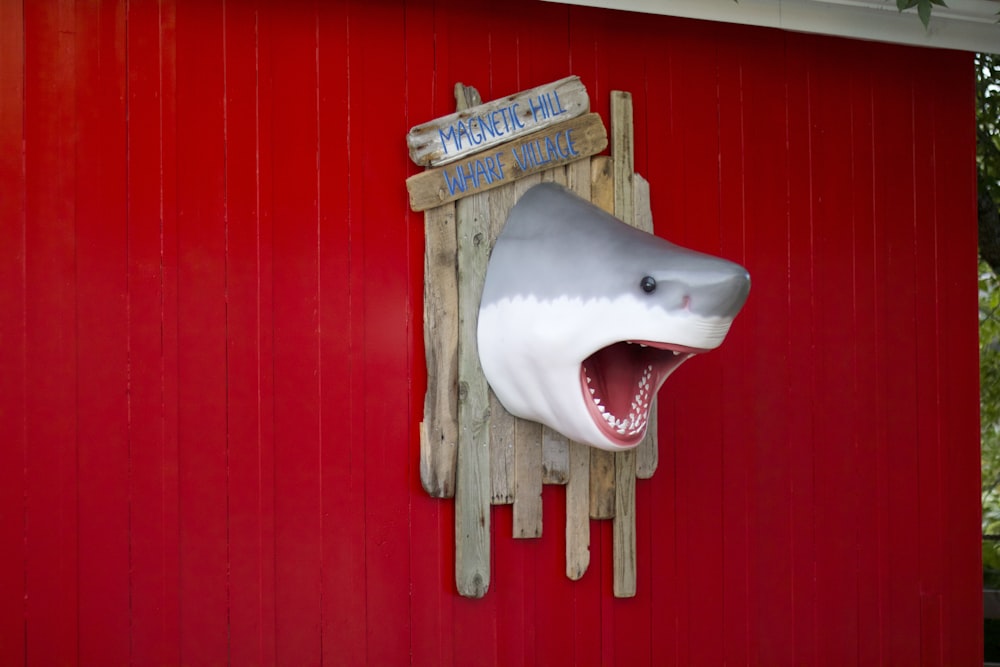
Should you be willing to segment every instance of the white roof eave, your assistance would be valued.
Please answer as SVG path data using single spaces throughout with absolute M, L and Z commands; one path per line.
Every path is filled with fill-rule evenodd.
M 1000 0 L 946 0 L 948 7 L 934 5 L 929 26 L 926 30 L 913 9 L 900 13 L 894 0 L 738 0 L 595 0 L 547 0 L 547 1 L 750 25 L 772 27 L 791 31 L 822 34 L 902 44 L 977 52 L 1000 53 Z

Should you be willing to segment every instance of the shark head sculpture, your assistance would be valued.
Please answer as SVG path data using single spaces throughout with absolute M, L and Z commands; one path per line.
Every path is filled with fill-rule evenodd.
M 631 227 L 555 183 L 545 183 L 529 189 L 512 209 L 490 257 L 480 306 L 477 335 L 480 360 L 486 378 L 501 403 L 511 414 L 544 424 L 578 442 L 613 451 L 634 448 L 646 434 L 651 400 L 668 376 L 686 360 L 720 345 L 747 297 L 750 285 L 748 271 L 734 263 L 687 249 Z

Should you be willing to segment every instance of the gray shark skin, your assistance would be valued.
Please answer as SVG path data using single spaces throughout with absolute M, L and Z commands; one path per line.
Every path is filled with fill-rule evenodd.
M 732 262 L 686 249 L 631 227 L 559 185 L 545 182 L 528 190 L 512 209 L 490 257 L 480 306 L 477 334 L 480 361 L 486 378 L 501 403 L 511 414 L 544 424 L 578 442 L 613 451 L 632 449 L 642 440 L 648 423 L 650 401 L 669 375 L 693 355 L 719 347 L 749 294 L 750 280 L 746 269 Z

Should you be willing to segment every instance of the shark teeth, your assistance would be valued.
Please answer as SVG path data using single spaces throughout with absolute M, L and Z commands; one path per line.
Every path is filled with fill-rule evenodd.
M 591 399 L 600 415 L 607 424 L 609 428 L 621 436 L 635 436 L 641 433 L 646 428 L 649 406 L 651 398 L 650 389 L 653 369 L 651 365 L 646 368 L 637 384 L 635 392 L 630 402 L 631 406 L 627 415 L 621 416 L 610 413 L 606 406 L 601 404 L 601 400 L 593 396 L 594 390 L 590 389 Z M 586 381 L 590 384 L 591 378 L 586 375 Z

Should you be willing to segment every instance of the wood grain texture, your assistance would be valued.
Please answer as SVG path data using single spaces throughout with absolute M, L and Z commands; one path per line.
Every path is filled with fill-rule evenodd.
M 566 576 L 572 580 L 579 580 L 587 571 L 590 561 L 590 477 L 589 472 L 591 447 L 571 441 L 568 447 L 569 471 L 566 492 L 566 550 L 565 554 Z
M 513 521 L 512 530 L 514 538 L 533 538 L 541 536 L 543 527 L 542 507 L 542 424 L 515 417 L 514 430 L 514 467 L 515 490 L 513 505 Z M 513 184 L 515 202 L 532 187 L 542 182 L 544 174 L 536 173 L 520 179 Z
M 518 418 L 515 421 L 515 491 L 513 505 L 513 538 L 534 538 L 541 537 L 543 528 L 542 503 L 542 425 L 536 422 Z
M 615 515 L 613 521 L 613 589 L 615 597 L 620 598 L 632 597 L 636 595 L 636 528 L 635 508 L 636 452 L 632 451 L 615 452 Z
M 613 539 L 614 596 L 619 597 L 633 597 L 636 592 L 636 543 L 635 500 L 636 451 L 615 452 L 615 509 Z M 630 225 L 636 226 L 633 186 L 634 180 L 634 133 L 632 99 L 631 93 L 623 91 L 612 91 L 610 103 L 611 109 L 611 146 L 615 216 Z M 644 440 L 652 442 L 639 447 L 656 448 L 656 430 L 650 422 Z M 649 411 L 655 411 L 656 405 L 654 400 Z
M 490 449 L 491 503 L 496 504 L 509 504 L 514 501 L 515 483 L 514 450 L 515 417 L 506 411 L 491 389 L 489 393 L 491 417 L 490 422 Z M 516 201 L 514 184 L 495 189 L 489 192 L 490 217 L 489 234 L 490 247 L 492 248 L 506 221 L 510 209 Z
M 614 453 L 596 448 L 591 448 L 590 467 L 590 516 L 594 519 L 609 519 L 615 515 L 615 474 Z M 613 159 L 606 156 L 600 156 L 591 159 L 591 201 L 603 210 L 613 213 L 615 193 L 613 179 Z
M 458 331 L 457 347 L 458 363 L 458 435 L 455 506 L 456 587 L 464 597 L 479 598 L 486 594 L 490 583 L 491 542 L 490 537 L 489 406 L 488 387 L 479 362 L 476 330 L 479 304 L 489 257 L 489 198 L 484 194 L 479 194 L 456 204 L 457 260 L 456 264 Z M 476 89 L 457 83 L 454 90 L 456 105 L 460 111 L 480 98 Z
M 544 484 L 566 484 L 569 476 L 569 441 L 565 435 L 543 425 L 541 437 L 542 479 Z
M 477 598 L 485 595 L 490 583 L 490 502 L 489 402 L 488 387 L 479 362 L 476 331 L 479 304 L 489 255 L 488 238 L 489 201 L 487 194 L 481 193 L 464 199 L 457 204 L 459 325 L 458 350 L 458 400 L 459 430 L 455 498 L 456 582 L 460 595 Z
M 424 300 L 424 344 L 428 381 L 425 397 L 423 421 L 420 426 L 420 475 L 423 488 L 433 497 L 446 498 L 454 495 L 458 423 L 457 399 L 458 379 L 458 310 L 456 213 L 454 202 L 425 211 Z

